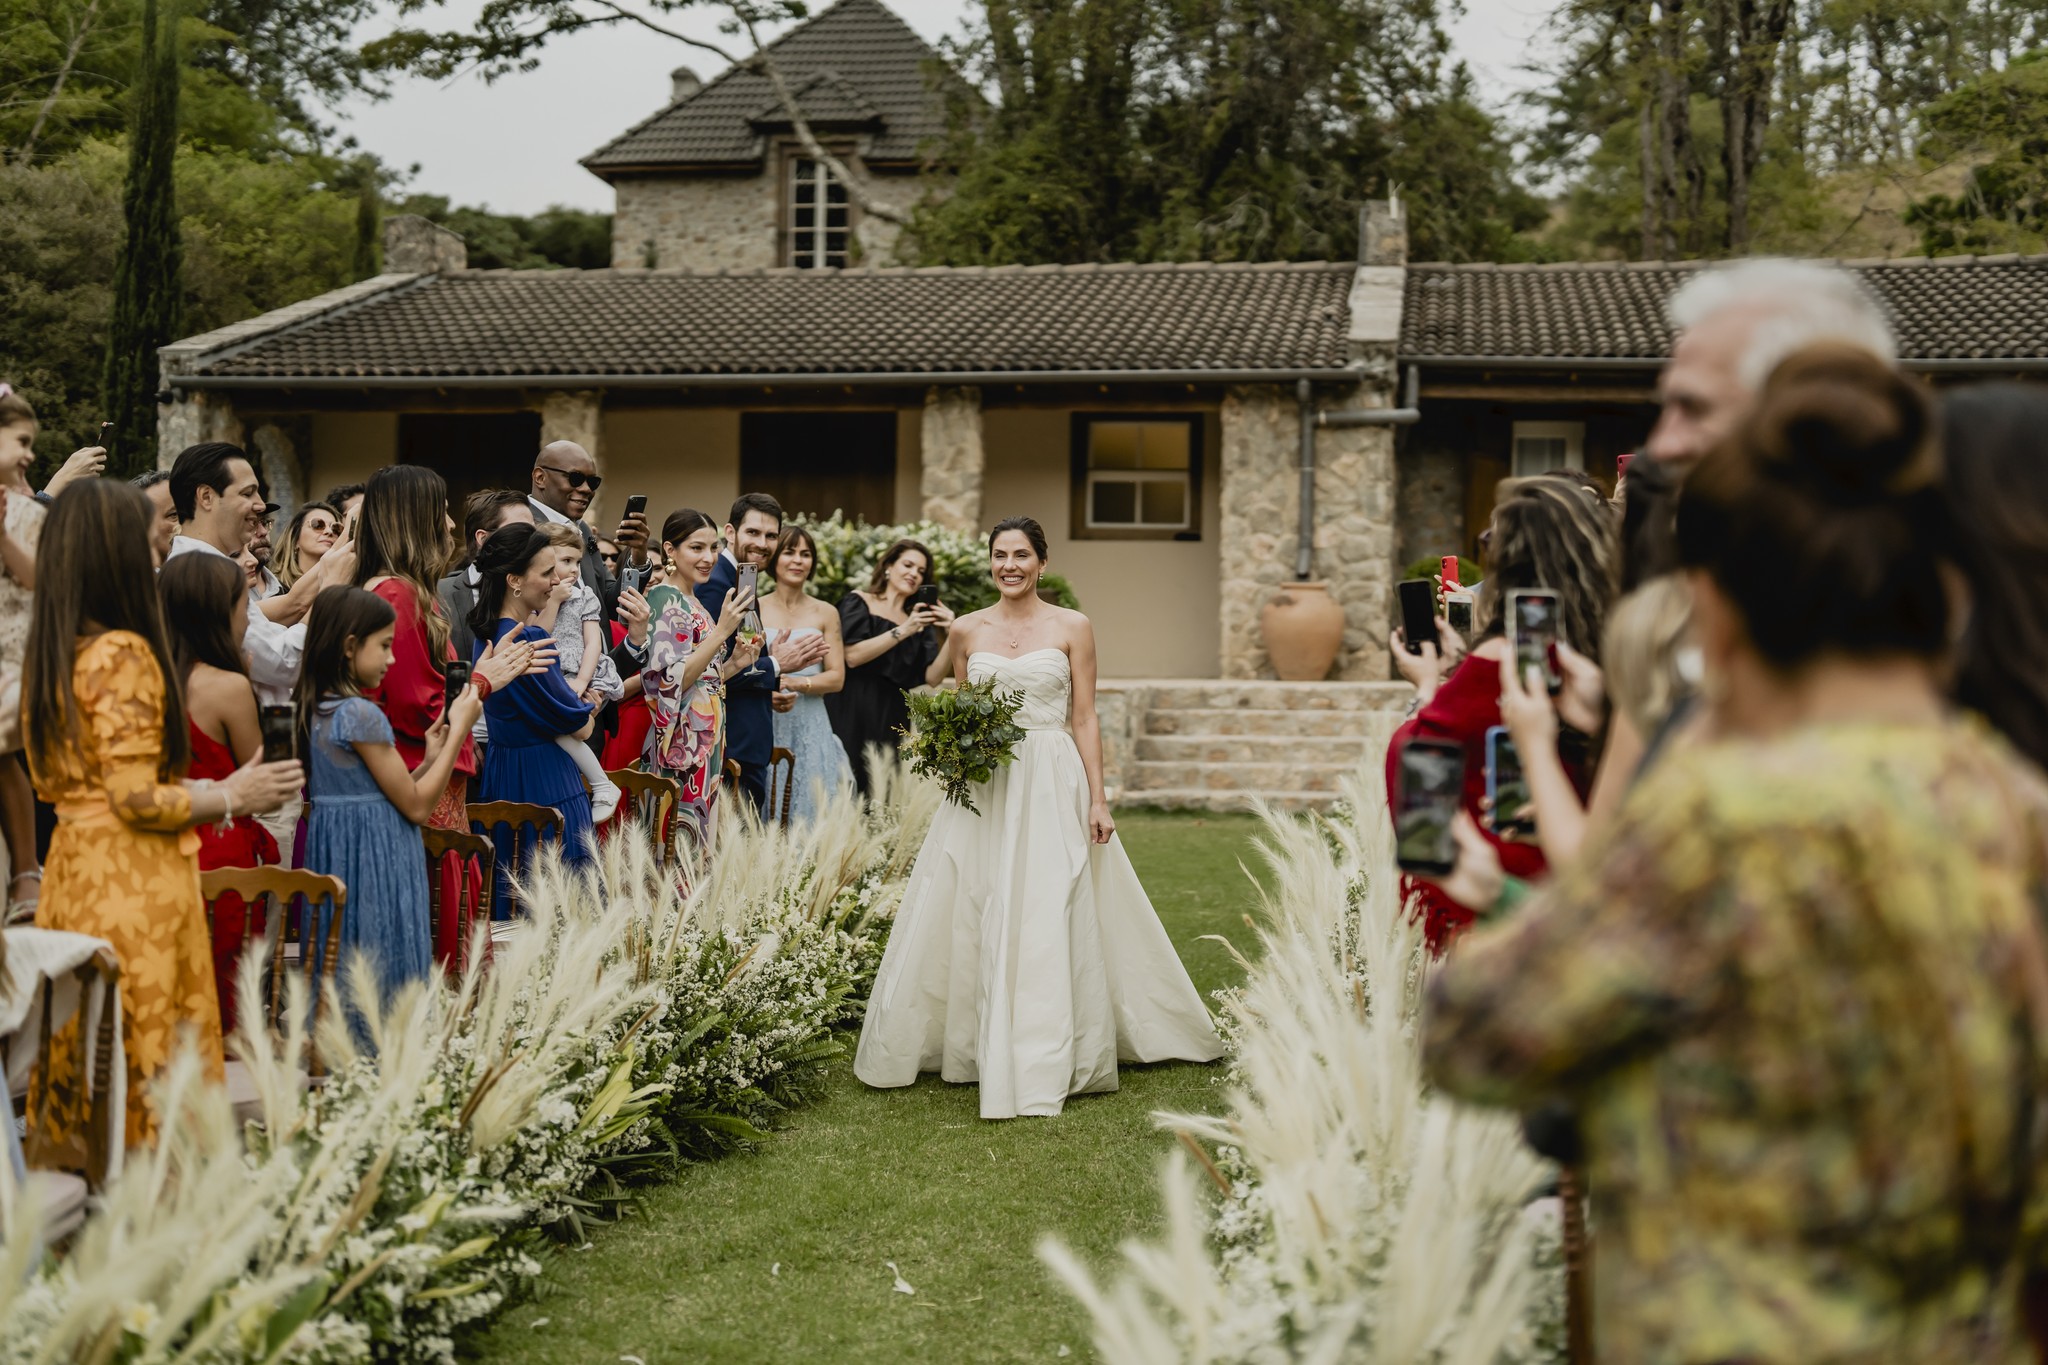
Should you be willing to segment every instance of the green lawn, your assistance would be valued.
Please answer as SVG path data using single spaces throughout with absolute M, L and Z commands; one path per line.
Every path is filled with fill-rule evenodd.
M 1148 1120 L 1153 1110 L 1220 1107 L 1217 1067 L 1165 1065 L 1124 1070 L 1119 1093 L 1071 1099 L 1059 1119 L 980 1121 L 974 1089 L 928 1078 L 905 1090 L 872 1091 L 852 1079 L 849 1056 L 835 1061 L 829 1092 L 758 1152 L 691 1168 L 676 1182 L 649 1190 L 634 1217 L 597 1233 L 589 1250 L 563 1249 L 551 1259 L 539 1298 L 506 1310 L 485 1340 L 479 1358 L 509 1362 L 613 1362 L 630 1355 L 652 1365 L 692 1362 L 982 1362 L 1092 1357 L 1083 1314 L 1041 1268 L 1034 1251 L 1043 1234 L 1056 1232 L 1093 1264 L 1107 1265 L 1120 1241 L 1158 1228 L 1158 1165 L 1172 1144 Z M 1198 937 L 1220 932 L 1248 950 L 1246 861 L 1256 825 L 1250 817 L 1126 812 L 1118 817 L 1128 850 L 1194 980 L 1204 994 L 1240 976 L 1225 950 Z M 916 1294 L 892 1292 L 892 1260 Z

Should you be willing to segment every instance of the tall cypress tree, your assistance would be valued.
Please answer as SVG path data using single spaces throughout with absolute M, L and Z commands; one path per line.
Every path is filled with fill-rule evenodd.
M 107 421 L 113 423 L 109 472 L 128 476 L 155 465 L 157 350 L 178 337 L 182 301 L 181 248 L 174 185 L 180 75 L 175 0 L 160 14 L 159 0 L 144 0 L 142 44 L 124 192 L 125 239 L 116 264 L 113 311 L 109 327 L 102 387 Z

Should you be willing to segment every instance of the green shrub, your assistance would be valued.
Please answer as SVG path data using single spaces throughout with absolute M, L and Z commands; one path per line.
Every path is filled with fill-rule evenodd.
M 810 588 L 823 602 L 836 605 L 851 588 L 864 588 L 877 561 L 889 545 L 901 538 L 915 539 L 932 551 L 932 578 L 945 604 L 960 614 L 993 604 L 999 596 L 988 570 L 988 552 L 984 541 L 929 521 L 876 527 L 861 521 L 848 521 L 836 511 L 829 519 L 793 518 L 817 539 L 818 561 Z M 1079 610 L 1079 602 L 1065 578 L 1048 572 L 1041 581 L 1041 588 L 1054 594 L 1061 606 Z

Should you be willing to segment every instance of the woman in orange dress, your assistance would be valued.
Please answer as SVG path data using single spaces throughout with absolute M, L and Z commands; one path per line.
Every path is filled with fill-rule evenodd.
M 253 764 L 216 783 L 186 783 L 191 745 L 183 699 L 171 667 L 149 548 L 150 505 L 142 493 L 116 480 L 91 480 L 68 488 L 50 510 L 39 552 L 39 581 L 24 669 L 23 714 L 26 745 L 36 788 L 58 810 L 37 925 L 104 938 L 118 955 L 128 1089 L 125 1141 L 132 1146 L 152 1141 L 157 1123 L 148 1084 L 167 1065 L 181 1038 L 189 1038 L 217 1077 L 224 1063 L 220 1022 L 196 857 L 196 825 L 274 809 L 297 790 L 302 778 L 297 763 Z M 52 1142 L 44 1158 L 81 1165 L 86 1112 L 84 1045 L 74 1021 L 52 1041 L 50 1072 L 30 1088 L 38 1103 L 47 1080 L 50 1113 L 37 1115 L 37 1126 Z

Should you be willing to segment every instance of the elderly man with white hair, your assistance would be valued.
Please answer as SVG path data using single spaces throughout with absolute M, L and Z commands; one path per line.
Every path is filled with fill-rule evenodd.
M 1684 473 L 1733 429 L 1772 370 L 1789 354 L 1816 340 L 1852 342 L 1891 363 L 1897 348 L 1883 311 L 1853 274 L 1836 267 L 1806 261 L 1760 258 L 1700 270 L 1670 297 L 1666 314 L 1679 335 L 1659 382 L 1661 414 L 1644 453 Z

